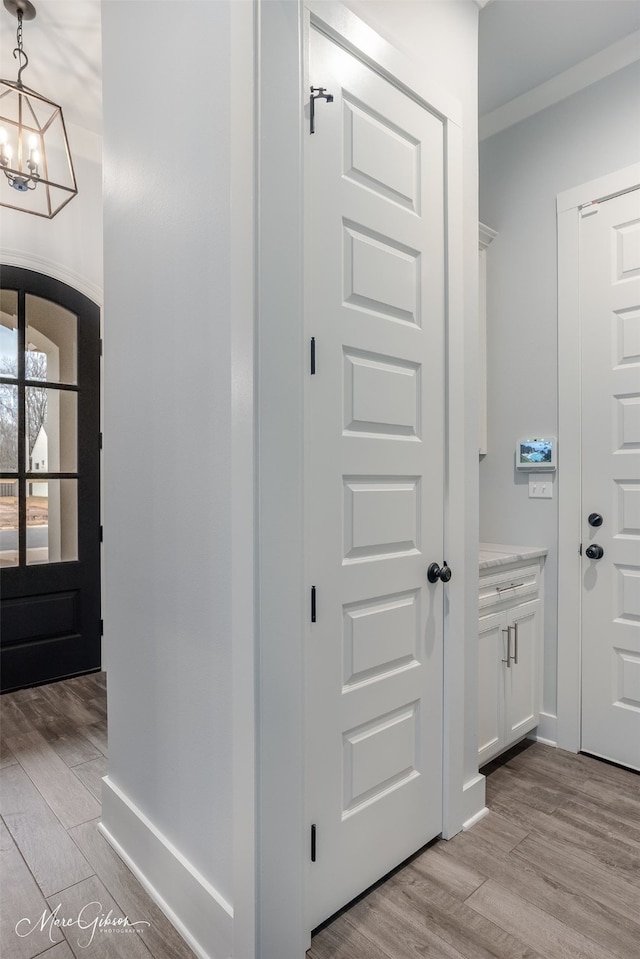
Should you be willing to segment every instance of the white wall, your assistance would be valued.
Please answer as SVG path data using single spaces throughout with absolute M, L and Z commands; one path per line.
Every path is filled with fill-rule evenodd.
M 0 259 L 3 263 L 28 268 L 56 278 L 74 287 L 99 304 L 102 300 L 102 144 L 101 137 L 73 124 L 66 125 L 79 193 L 51 220 L 5 208 L 1 208 Z
M 480 468 L 480 536 L 484 541 L 548 546 L 546 578 L 544 684 L 544 711 L 556 714 L 557 650 L 557 483 L 562 480 L 562 448 L 552 500 L 529 500 L 527 474 L 515 477 L 513 453 L 516 439 L 524 434 L 557 433 L 557 329 L 556 194 L 636 162 L 640 156 L 640 126 L 637 117 L 640 64 L 635 64 L 480 144 L 480 219 L 499 233 L 487 252 L 488 420 L 488 452 Z
M 146 828 L 179 852 L 169 869 L 181 867 L 229 913 L 233 885 L 231 562 L 232 443 L 231 364 L 231 140 L 230 3 L 140 2 L 103 3 L 105 332 L 105 544 L 105 635 L 109 684 L 109 779 L 123 803 L 141 813 L 128 840 L 115 803 L 105 809 L 105 826 L 180 916 L 179 893 L 172 902 L 163 865 L 145 862 L 141 837 Z M 247 542 L 247 564 L 251 566 L 251 542 Z M 134 76 L 122 64 L 136 63 Z
M 234 533 L 234 449 L 239 433 L 234 415 L 233 352 L 239 330 L 232 304 L 237 206 L 231 218 L 229 191 L 234 175 L 230 31 L 230 10 L 240 3 L 175 2 L 104 3 L 105 283 L 105 631 L 108 650 L 110 731 L 110 766 L 106 784 L 105 827 L 148 879 L 166 886 L 167 851 L 215 902 L 230 918 L 241 882 L 233 873 L 238 857 L 238 809 L 232 791 L 237 696 L 234 688 L 233 595 L 238 596 L 244 549 L 246 584 L 243 601 L 249 621 L 255 597 L 250 583 L 251 537 Z M 428 52 L 437 85 L 465 98 L 465 189 L 471 397 L 475 386 L 474 354 L 477 248 L 475 96 L 476 4 L 465 2 L 425 4 L 419 24 L 397 20 L 393 4 L 383 4 L 407 41 L 420 29 L 425 40 L 413 49 L 419 61 Z M 264 4 L 262 34 L 270 37 L 279 62 L 264 97 L 272 112 L 286 99 L 279 115 L 286 129 L 270 123 L 261 128 L 261 151 L 293 140 L 301 118 L 296 2 Z M 276 869 L 263 875 L 266 908 L 272 899 L 285 916 L 280 923 L 269 917 L 280 945 L 275 952 L 261 942 L 264 957 L 295 955 L 284 943 L 300 940 L 300 881 L 289 899 L 288 869 L 280 886 Z M 261 804 L 263 839 L 281 873 L 289 849 L 276 848 L 268 827 L 276 822 L 298 847 L 302 781 Z M 263 691 L 272 678 L 278 701 L 269 701 L 281 725 L 290 701 L 300 701 L 302 685 L 294 680 L 282 690 L 281 635 L 264 643 Z M 469 566 L 477 575 L 477 476 L 468 476 Z M 286 184 L 283 170 L 298 162 L 295 141 L 276 182 L 265 185 L 264 203 L 273 203 Z M 273 282 L 265 274 L 279 247 L 266 236 L 259 283 Z M 164 863 L 142 865 L 144 832 Z M 273 307 L 281 315 L 295 282 L 287 276 Z M 282 480 L 290 474 L 270 449 L 260 451 Z M 139 63 L 134 85 L 120 66 L 135 55 Z M 477 448 L 475 405 L 468 416 L 470 450 Z M 278 223 L 287 223 L 286 241 L 295 240 L 297 227 L 284 209 Z M 265 335 L 260 351 L 287 353 L 291 344 L 272 344 Z M 153 18 L 153 45 L 139 43 Z M 475 599 L 468 646 L 475 653 Z M 262 725 L 272 718 L 264 698 L 260 704 Z M 265 596 L 262 615 L 268 619 L 274 598 Z M 279 393 L 296 357 L 273 388 Z M 164 897 L 180 899 L 179 882 Z M 303 866 L 298 860 L 289 871 L 295 880 Z M 270 316 L 260 315 L 260 330 L 269 326 Z M 251 409 L 240 427 L 250 426 Z M 263 741 L 263 761 L 270 761 Z

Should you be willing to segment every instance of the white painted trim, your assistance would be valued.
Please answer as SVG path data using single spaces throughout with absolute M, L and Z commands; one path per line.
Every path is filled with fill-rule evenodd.
M 479 225 L 479 249 L 484 251 L 488 247 L 498 234 L 495 230 L 480 222 Z
M 258 599 L 259 603 L 258 664 L 258 744 L 257 959 L 302 959 L 309 942 L 304 923 L 304 864 L 308 832 L 304 823 L 304 641 L 307 606 L 304 592 L 303 487 L 303 317 L 302 5 L 290 0 L 262 0 L 258 5 L 258 73 L 256 91 L 258 102 L 258 172 L 257 273 L 258 325 L 256 346 L 258 493 Z
M 549 107 L 618 71 L 640 59 L 640 31 L 636 31 L 532 89 L 484 115 L 479 118 L 479 139 L 482 141 L 523 120 Z
M 557 716 L 548 713 L 540 712 L 538 726 L 534 729 L 529 738 L 546 745 L 557 747 Z
M 594 200 L 607 198 L 640 185 L 640 164 L 635 164 L 559 194 L 557 198 L 558 264 L 558 390 L 559 412 L 558 439 L 559 458 L 558 485 L 559 534 L 558 541 L 558 666 L 556 742 L 559 747 L 576 753 L 580 748 L 581 707 L 580 694 L 581 656 L 581 568 L 578 550 L 581 539 L 581 386 L 580 355 L 581 347 L 579 250 L 580 246 L 580 207 Z
M 600 202 L 631 189 L 640 182 L 640 163 L 636 163 L 605 176 L 594 179 L 578 187 L 567 190 L 557 196 L 557 207 L 558 213 L 570 211 L 585 205 L 590 202 Z
M 200 959 L 229 959 L 232 953 L 233 909 L 217 891 L 124 793 L 106 775 L 103 779 L 103 815 L 99 830 Z M 148 880 L 149 875 L 156 877 L 155 885 Z
M 486 796 L 486 777 L 479 772 L 475 777 L 464 784 L 463 791 L 463 818 L 462 830 L 466 830 L 486 816 L 489 811 L 485 804 Z
M 581 599 L 579 546 L 581 532 L 580 369 L 579 262 L 579 211 L 575 208 L 559 214 L 557 223 L 558 237 L 558 447 L 560 451 L 558 459 L 558 623 L 557 682 L 557 742 L 560 747 L 572 752 L 580 751 L 580 616 Z
M 487 411 L 487 334 L 486 301 L 487 297 L 486 286 L 486 250 L 498 233 L 484 224 L 479 222 L 479 235 L 478 312 L 478 353 L 479 433 L 479 455 L 486 455 L 488 448 Z
M 485 806 L 485 807 L 472 817 L 463 823 L 462 831 L 467 831 L 487 816 L 490 812 L 489 808 Z
M 467 550 L 468 528 L 466 522 L 466 478 L 471 474 L 470 451 L 473 455 L 477 471 L 477 447 L 470 450 L 465 438 L 467 398 L 469 386 L 465 373 L 465 323 L 463 287 L 463 154 L 462 131 L 454 122 L 445 121 L 446 164 L 445 168 L 446 270 L 445 388 L 446 393 L 444 538 L 444 555 L 455 574 L 447 585 L 444 623 L 443 722 L 443 837 L 450 838 L 461 830 L 464 819 L 463 802 L 465 726 L 465 637 L 468 633 L 468 589 L 473 590 L 476 611 L 477 549 Z M 469 568 L 473 569 L 475 580 L 469 577 Z M 477 629 L 477 615 L 474 614 L 474 629 Z M 469 563 L 471 551 L 474 558 L 474 564 Z
M 408 58 L 340 3 L 333 0 L 303 0 L 315 28 L 345 48 L 412 98 L 421 102 L 443 117 L 458 125 L 462 124 L 462 104 L 443 88 L 426 80 L 423 72 Z
M 302 0 L 262 0 L 258 6 L 259 189 L 258 208 L 258 342 L 257 347 L 259 516 L 259 718 L 258 959 L 302 959 L 310 938 L 304 924 L 304 872 L 308 858 L 308 825 L 304 818 L 304 636 L 308 613 L 304 574 L 303 495 L 304 455 L 303 378 L 306 354 L 300 319 L 304 304 L 302 267 L 303 179 L 302 146 L 304 132 L 302 102 L 305 50 Z M 463 282 L 461 106 L 454 98 L 425 84 L 421 72 L 339 3 L 309 1 L 306 16 L 349 49 L 406 90 L 445 119 L 448 186 L 448 282 L 449 396 L 457 395 L 448 426 L 448 476 L 452 478 L 446 508 L 445 540 L 451 565 L 456 564 L 445 627 L 445 831 L 451 836 L 462 828 L 464 740 L 464 637 L 476 624 L 476 607 L 477 550 L 466 555 L 465 480 L 475 449 L 464 442 L 465 411 Z
M 231 608 L 233 743 L 232 757 L 233 859 L 232 893 L 234 906 L 233 959 L 256 959 L 256 657 L 256 532 L 255 375 L 256 309 L 255 270 L 255 200 L 256 152 L 254 91 L 256 70 L 255 45 L 255 4 L 237 3 L 230 6 L 230 76 L 233 108 L 230 115 L 231 183 L 230 289 L 231 309 L 231 527 L 232 531 L 231 574 Z
M 103 289 L 79 274 L 58 262 L 41 257 L 19 249 L 0 247 L 0 262 L 8 266 L 15 266 L 32 270 L 61 281 L 82 293 L 90 299 L 97 305 L 102 308 L 103 304 Z

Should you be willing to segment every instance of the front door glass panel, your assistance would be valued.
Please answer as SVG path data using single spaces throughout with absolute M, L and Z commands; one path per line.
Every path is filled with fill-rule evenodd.
M 17 309 L 18 299 L 16 290 L 0 290 L 0 376 L 17 377 L 18 359 L 18 328 Z
M 51 479 L 46 481 L 28 481 L 27 489 L 27 565 L 73 561 L 78 559 L 77 488 L 77 479 Z
M 57 304 L 38 296 L 26 295 L 26 329 L 25 350 L 26 378 L 34 380 L 40 380 L 54 383 L 77 384 L 77 316 Z
M 0 299 L 0 565 L 28 565 L 78 561 L 78 320 L 74 313 L 43 297 L 27 293 L 20 296 L 16 290 L 2 290 Z
M 0 480 L 0 567 L 17 566 L 18 562 L 18 524 L 19 520 L 18 501 L 18 480 Z

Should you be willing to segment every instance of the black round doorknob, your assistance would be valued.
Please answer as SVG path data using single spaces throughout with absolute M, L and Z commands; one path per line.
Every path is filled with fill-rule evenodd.
M 588 520 L 589 525 L 593 527 L 600 527 L 603 523 L 603 519 L 602 515 L 596 512 L 594 512 L 589 515 Z
M 428 567 L 427 574 L 428 581 L 431 583 L 436 583 L 438 579 L 445 583 L 449 582 L 452 576 L 452 572 L 445 560 L 442 567 L 441 567 L 435 562 Z
M 589 559 L 597 560 L 602 558 L 604 554 L 604 549 L 600 545 L 596 544 L 592 544 L 586 548 L 586 554 Z

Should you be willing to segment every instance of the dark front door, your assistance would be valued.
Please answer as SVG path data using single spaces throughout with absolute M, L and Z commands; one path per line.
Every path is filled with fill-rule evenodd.
M 100 452 L 99 395 L 100 349 L 99 308 L 88 298 L 57 280 L 20 268 L 2 267 L 0 273 L 0 686 L 3 691 L 67 677 L 101 668 L 100 594 Z

